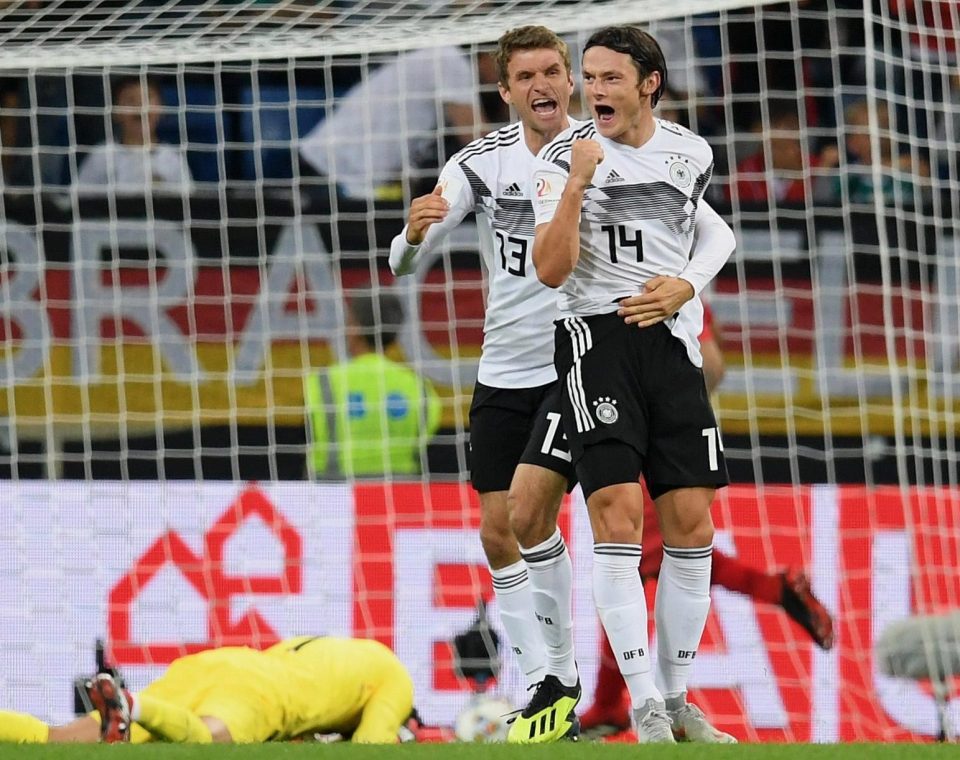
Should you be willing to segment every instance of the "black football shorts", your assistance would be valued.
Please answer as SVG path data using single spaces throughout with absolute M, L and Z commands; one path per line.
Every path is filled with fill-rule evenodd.
M 476 383 L 470 411 L 470 461 L 472 486 L 480 493 L 508 490 L 518 463 L 537 465 L 558 473 L 568 479 L 568 491 L 575 485 L 571 459 L 560 416 L 561 395 L 559 385 L 555 382 L 548 385 L 522 389 L 502 389 Z
M 595 443 L 619 441 L 628 445 L 640 455 L 632 459 L 641 470 L 654 496 L 677 487 L 719 487 L 727 484 L 727 473 L 718 426 L 704 383 L 702 371 L 690 361 L 685 345 L 662 323 L 644 329 L 625 324 L 615 313 L 562 319 L 556 323 L 556 365 L 562 388 L 562 417 L 575 467 L 583 457 L 585 449 Z M 612 463 L 609 477 L 602 472 L 578 473 L 581 481 L 593 488 L 634 480 Z M 591 457 L 592 469 L 605 469 L 602 459 Z

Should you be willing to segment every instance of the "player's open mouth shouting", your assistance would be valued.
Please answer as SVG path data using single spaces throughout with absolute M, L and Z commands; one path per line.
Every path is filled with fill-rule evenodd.
M 615 116 L 615 109 L 609 105 L 603 104 L 595 104 L 593 110 L 597 121 L 601 123 L 608 123 L 612 122 Z
M 533 111 L 539 115 L 548 117 L 556 114 L 558 110 L 558 102 L 553 99 L 545 97 L 537 97 L 531 103 Z

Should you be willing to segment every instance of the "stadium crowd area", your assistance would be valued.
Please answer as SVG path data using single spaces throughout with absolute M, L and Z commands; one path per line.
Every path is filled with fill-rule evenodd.
M 655 31 L 664 42 L 671 73 L 669 93 L 660 114 L 686 124 L 712 142 L 717 160 L 711 200 L 747 205 L 873 202 L 869 179 L 862 178 L 869 159 L 856 149 L 856 136 L 864 134 L 868 124 L 862 4 L 853 0 L 804 0 L 798 38 L 793 33 L 788 3 L 654 23 Z M 182 76 L 160 66 L 153 72 L 162 90 L 163 114 L 158 127 L 159 142 L 183 146 L 196 186 L 284 186 L 300 174 L 296 145 L 364 75 L 360 59 L 306 60 L 187 66 Z M 72 184 L 87 152 L 106 139 L 111 78 L 129 71 L 93 72 L 39 74 L 34 80 L 8 76 L 0 79 L 0 166 L 5 190 L 63 190 Z M 877 73 L 890 95 L 891 119 L 880 102 L 879 125 L 893 134 L 882 159 L 891 176 L 884 188 L 906 206 L 925 204 L 937 179 L 956 175 L 960 122 L 950 116 L 960 102 L 960 77 L 913 76 L 917 69 L 889 67 Z M 955 42 L 949 34 L 900 39 L 886 32 L 890 58 L 921 59 L 924 45 L 948 47 L 940 54 L 955 55 Z M 492 83 L 478 85 L 485 112 L 482 128 L 499 126 L 510 118 Z M 887 0 L 891 17 L 917 20 L 913 0 Z M 934 16 L 921 22 L 949 23 L 950 15 L 929 10 L 938 3 L 925 3 L 923 12 Z M 238 23 L 237 2 L 223 2 L 224 23 Z M 25 16 L 44 10 L 43 0 L 22 4 L 16 11 Z M 255 5 L 274 8 L 279 21 L 292 4 L 272 0 Z M 438 155 L 419 174 L 432 178 L 446 156 Z M 910 134 L 927 142 L 912 147 L 896 141 L 896 135 Z M 425 13 L 448 4 L 446 0 L 423 2 Z M 350 8 L 350 1 L 324 6 L 327 13 Z M 772 167 L 776 187 L 768 187 L 767 163 Z M 373 12 L 371 4 L 358 4 L 359 13 Z

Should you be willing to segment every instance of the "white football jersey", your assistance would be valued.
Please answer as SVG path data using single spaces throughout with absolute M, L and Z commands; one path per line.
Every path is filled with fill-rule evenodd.
M 445 220 L 430 227 L 419 250 L 434 246 L 470 212 L 475 212 L 480 235 L 480 249 L 488 275 L 489 290 L 486 308 L 483 345 L 478 378 L 484 385 L 499 388 L 529 388 L 547 384 L 557 379 L 553 363 L 554 345 L 554 321 L 558 318 L 556 292 L 538 281 L 532 258 L 535 223 L 533 207 L 533 174 L 538 161 L 525 144 L 521 124 L 517 121 L 465 146 L 446 163 L 438 181 L 451 208 Z M 395 275 L 409 272 L 410 247 L 406 242 L 406 228 L 392 241 L 390 263 Z M 570 120 L 571 125 L 580 126 L 582 122 Z
M 645 282 L 659 275 L 678 276 L 687 266 L 692 256 L 698 207 L 713 170 L 713 153 L 706 141 L 680 125 L 657 119 L 654 136 L 638 149 L 599 136 L 592 122 L 565 131 L 540 152 L 534 176 L 537 194 L 534 204 L 537 226 L 552 220 L 567 179 L 573 142 L 578 139 L 594 139 L 603 147 L 604 156 L 584 194 L 580 223 L 580 255 L 573 272 L 559 290 L 560 317 L 596 315 L 616 311 L 618 299 L 641 292 Z M 692 363 L 702 366 L 698 337 L 702 329 L 703 307 L 697 295 L 682 307 L 676 318 L 666 321 L 670 331 L 684 342 Z

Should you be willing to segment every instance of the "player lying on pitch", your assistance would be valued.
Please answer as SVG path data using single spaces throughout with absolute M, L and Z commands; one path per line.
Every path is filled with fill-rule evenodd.
M 119 688 L 113 677 L 103 673 L 88 683 L 88 695 L 97 711 L 62 726 L 50 726 L 36 718 L 22 713 L 0 711 L 0 742 L 28 743 L 105 742 L 247 743 L 288 740 L 335 732 L 360 743 L 394 743 L 413 708 L 413 683 L 407 671 L 391 650 L 377 641 L 323 637 L 300 637 L 285 640 L 262 652 L 245 647 L 225 647 L 179 658 L 157 679 L 135 694 Z

